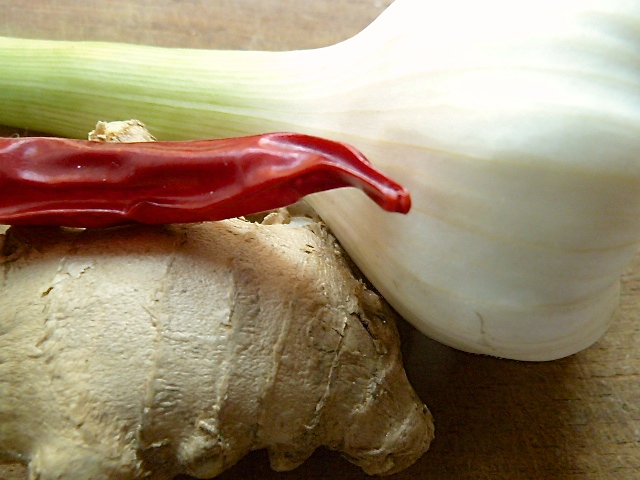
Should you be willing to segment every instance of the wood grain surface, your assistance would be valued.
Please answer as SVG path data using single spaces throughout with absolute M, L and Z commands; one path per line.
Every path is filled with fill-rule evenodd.
M 549 363 L 523 363 L 465 354 L 428 340 L 404 324 L 403 328 L 405 361 L 411 381 L 436 418 L 436 438 L 430 451 L 411 468 L 392 479 L 640 479 L 640 258 L 636 259 L 624 277 L 620 310 L 609 332 L 595 346 L 569 358 Z M 389 4 L 391 0 L 134 0 L 0 0 L 0 35 L 58 39 L 85 39 L 134 42 L 159 45 L 211 48 L 270 49 L 306 48 L 326 45 L 345 39 L 363 28 Z M 364 474 L 333 452 L 319 451 L 300 468 L 290 473 L 271 472 L 265 452 L 255 452 L 218 478 L 222 480 L 247 479 L 287 480 L 308 479 L 366 479 Z M 23 466 L 0 466 L 0 480 L 27 479 Z

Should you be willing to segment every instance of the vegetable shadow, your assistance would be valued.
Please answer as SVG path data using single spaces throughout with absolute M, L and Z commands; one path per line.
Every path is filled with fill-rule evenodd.
M 578 473 L 570 449 L 583 442 L 581 425 L 587 418 L 577 418 L 571 404 L 579 395 L 572 391 L 577 363 L 576 357 L 541 363 L 512 361 L 461 352 L 429 340 L 407 324 L 402 326 L 405 367 L 415 389 L 432 411 L 436 422 L 436 438 L 431 449 L 414 467 L 420 478 L 467 479 L 501 479 L 566 478 Z

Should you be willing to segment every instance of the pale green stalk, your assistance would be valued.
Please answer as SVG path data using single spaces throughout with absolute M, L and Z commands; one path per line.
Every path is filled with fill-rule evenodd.
M 455 0 L 440 2 L 397 0 L 375 23 L 351 40 L 324 49 L 293 52 L 225 52 L 161 49 L 120 45 L 0 40 L 0 122 L 70 136 L 82 136 L 98 120 L 140 118 L 160 139 L 227 136 L 284 129 L 312 133 L 352 143 L 412 192 L 414 209 L 406 216 L 382 213 L 358 192 L 347 190 L 313 196 L 311 201 L 365 274 L 401 314 L 427 335 L 463 350 L 521 359 L 546 360 L 572 354 L 594 343 L 606 329 L 616 308 L 619 278 L 640 243 L 640 2 L 629 0 L 539 0 L 535 2 Z
M 264 130 L 266 123 L 279 130 L 296 127 L 296 120 L 305 109 L 299 102 L 315 91 L 308 84 L 309 80 L 322 76 L 321 62 L 328 63 L 331 59 L 319 52 L 240 52 L 193 50 L 174 50 L 110 43 L 53 42 L 0 37 L 0 93 L 2 100 L 1 121 L 8 125 L 15 125 L 72 137 L 84 137 L 94 124 L 97 117 L 109 120 L 126 118 L 143 114 L 148 127 L 160 139 L 184 139 L 197 137 L 230 136 Z

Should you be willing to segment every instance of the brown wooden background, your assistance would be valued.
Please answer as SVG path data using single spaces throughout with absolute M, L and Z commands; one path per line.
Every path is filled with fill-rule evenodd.
M 616 322 L 604 338 L 588 350 L 564 360 L 540 364 L 506 361 L 461 353 L 428 340 L 407 327 L 405 358 L 411 381 L 436 418 L 437 431 L 431 450 L 414 466 L 393 480 L 422 479 L 640 479 L 640 257 L 625 275 L 620 311 Z M 45 0 L 0 0 L 0 34 L 55 39 L 87 39 L 134 42 L 159 45 L 217 48 L 270 49 L 306 48 L 330 44 L 355 34 L 390 4 L 391 0 Z M 294 472 L 277 474 L 270 470 L 265 453 L 255 452 L 219 478 L 224 480 L 241 479 L 290 480 L 332 478 L 352 480 L 369 478 L 334 453 L 319 450 L 307 463 Z M 25 469 L 17 466 L 0 467 L 0 480 L 26 479 Z

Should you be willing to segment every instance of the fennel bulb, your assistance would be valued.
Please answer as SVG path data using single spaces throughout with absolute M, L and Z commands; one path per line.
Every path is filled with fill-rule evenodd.
M 205 51 L 114 44 L 35 41 L 3 38 L 0 42 L 0 119 L 2 123 L 71 136 L 85 135 L 96 120 L 140 118 L 159 139 L 244 135 L 272 131 L 297 131 L 349 142 L 365 153 L 377 166 L 410 189 L 414 208 L 407 217 L 381 212 L 359 193 L 347 190 L 313 195 L 311 202 L 364 273 L 401 315 L 430 337 L 462 350 L 516 359 L 548 360 L 570 355 L 594 343 L 606 329 L 617 306 L 619 277 L 639 246 L 640 235 L 640 2 L 629 0 L 450 1 L 398 0 L 362 33 L 342 43 L 316 50 L 281 52 Z

